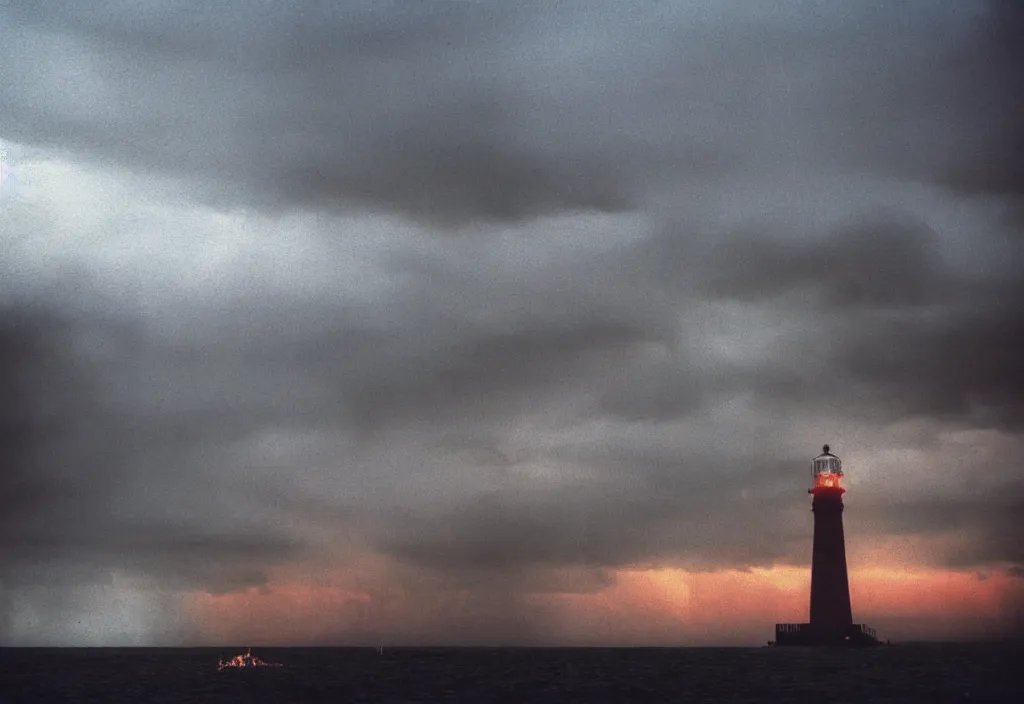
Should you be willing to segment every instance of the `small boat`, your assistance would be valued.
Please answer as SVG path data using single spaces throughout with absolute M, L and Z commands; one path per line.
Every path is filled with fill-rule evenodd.
M 273 667 L 281 667 L 280 663 L 269 663 L 258 658 L 252 655 L 250 647 L 245 655 L 237 655 L 228 661 L 220 660 L 218 666 L 218 671 L 230 668 L 250 668 Z

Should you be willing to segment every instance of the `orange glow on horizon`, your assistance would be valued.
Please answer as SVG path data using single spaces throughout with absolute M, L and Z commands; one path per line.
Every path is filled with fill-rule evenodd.
M 263 644 L 344 643 L 430 643 L 435 636 L 455 638 L 462 630 L 476 625 L 484 640 L 491 633 L 496 643 L 526 637 L 501 630 L 510 622 L 531 624 L 530 644 L 635 645 L 742 645 L 761 644 L 772 636 L 775 623 L 807 621 L 810 575 L 808 567 L 776 567 L 769 569 L 694 572 L 671 568 L 637 568 L 616 570 L 613 585 L 592 593 L 531 593 L 494 595 L 437 583 L 411 590 L 397 587 L 387 570 L 371 575 L 338 574 L 336 580 L 303 581 L 283 573 L 263 588 L 222 595 L 194 594 L 191 601 L 195 622 L 202 624 L 202 634 L 212 642 L 259 642 Z M 1006 603 L 1020 598 L 1022 582 L 998 573 L 982 581 L 975 574 L 936 569 L 905 569 L 866 566 L 849 571 L 855 620 L 876 627 L 883 639 L 952 639 L 972 637 L 990 632 L 1005 618 Z M 515 618 L 502 620 L 502 610 L 515 611 Z M 338 585 L 361 582 L 361 589 Z

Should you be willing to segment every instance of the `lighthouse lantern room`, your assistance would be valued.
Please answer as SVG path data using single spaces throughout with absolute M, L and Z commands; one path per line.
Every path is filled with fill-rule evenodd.
M 841 484 L 843 473 L 840 459 L 830 452 L 829 445 L 824 445 L 822 454 L 813 459 L 813 487 L 808 492 L 814 494 L 823 493 L 844 493 L 845 489 Z

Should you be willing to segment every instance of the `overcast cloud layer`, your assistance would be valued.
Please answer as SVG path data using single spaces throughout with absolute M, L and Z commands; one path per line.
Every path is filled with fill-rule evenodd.
M 189 639 L 180 620 L 182 594 L 264 587 L 275 569 L 310 563 L 342 569 L 374 554 L 426 591 L 471 589 L 469 604 L 415 633 L 478 628 L 472 639 L 544 641 L 543 621 L 511 617 L 529 594 L 601 591 L 616 568 L 664 564 L 694 570 L 805 565 L 810 557 L 806 495 L 810 457 L 827 441 L 842 455 L 849 475 L 847 534 L 867 543 L 898 535 L 922 541 L 921 565 L 1022 575 L 1024 383 L 1024 153 L 1024 8 L 1017 2 L 485 2 L 348 2 L 317 11 L 302 3 L 32 3 L 0 2 L 0 132 L 18 183 L 0 199 L 0 643 Z M 117 607 L 95 601 L 101 593 L 131 595 Z

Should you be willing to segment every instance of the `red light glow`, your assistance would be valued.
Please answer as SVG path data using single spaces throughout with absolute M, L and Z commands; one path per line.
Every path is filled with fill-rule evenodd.
M 841 479 L 842 475 L 838 474 L 825 472 L 814 475 L 814 488 L 841 488 Z

